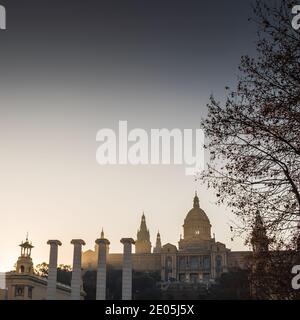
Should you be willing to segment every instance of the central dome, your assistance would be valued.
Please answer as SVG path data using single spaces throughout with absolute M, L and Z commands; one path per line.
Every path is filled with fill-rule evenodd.
M 196 194 L 194 198 L 194 203 L 193 207 L 188 213 L 184 221 L 184 226 L 183 224 L 184 232 L 184 239 L 193 239 L 210 240 L 211 238 L 211 225 L 209 219 L 203 209 L 201 209 L 199 203 L 199 199 L 196 192 Z

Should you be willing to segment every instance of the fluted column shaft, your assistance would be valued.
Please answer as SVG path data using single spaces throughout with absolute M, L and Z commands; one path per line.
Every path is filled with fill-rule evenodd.
M 95 240 L 97 245 L 98 243 L 98 261 L 97 272 L 96 293 L 96 300 L 105 300 L 106 298 L 106 287 L 107 267 L 107 251 L 108 245 L 111 243 L 106 239 L 101 239 L 103 238 Z
M 132 298 L 132 245 L 136 242 L 131 238 L 124 238 L 120 240 L 123 245 L 123 262 L 122 281 L 122 300 L 131 300 Z
M 58 240 L 50 240 L 46 243 L 50 245 L 50 252 L 49 263 L 48 272 L 47 293 L 47 300 L 54 300 L 57 298 L 56 295 L 57 275 L 57 270 L 58 250 L 58 246 L 61 246 L 61 242 Z
M 73 264 L 72 274 L 71 287 L 71 300 L 80 300 L 81 287 L 82 279 L 81 263 L 82 253 L 82 246 L 86 244 L 83 240 L 79 239 L 73 239 L 70 243 L 74 245 Z

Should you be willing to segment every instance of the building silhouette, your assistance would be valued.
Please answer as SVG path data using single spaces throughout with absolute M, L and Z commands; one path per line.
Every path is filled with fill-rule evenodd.
M 168 243 L 162 244 L 161 236 L 159 232 L 157 233 L 156 242 L 152 252 L 151 249 L 150 233 L 147 227 L 145 214 L 142 215 L 140 226 L 137 233 L 135 245 L 135 252 L 132 257 L 133 261 L 133 270 L 143 272 L 160 272 L 162 282 L 178 281 L 188 283 L 199 283 L 212 281 L 217 278 L 223 273 L 228 271 L 232 268 L 245 268 L 246 261 L 246 257 L 249 256 L 249 251 L 243 251 L 233 252 L 222 243 L 217 241 L 211 234 L 211 225 L 208 216 L 201 207 L 197 193 L 196 193 L 193 200 L 193 207 L 187 214 L 184 220 L 183 229 L 183 237 L 179 239 L 178 246 Z M 94 250 L 88 250 L 82 253 L 82 266 L 85 271 L 90 270 L 96 270 L 97 266 L 97 244 Z M 108 252 L 107 259 L 109 265 L 116 269 L 122 269 L 122 254 Z

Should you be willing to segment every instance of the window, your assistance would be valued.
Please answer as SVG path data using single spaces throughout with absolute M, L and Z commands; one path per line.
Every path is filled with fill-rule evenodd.
M 186 265 L 186 258 L 184 257 L 180 257 L 179 260 L 179 265 L 180 269 L 185 269 Z
M 193 283 L 197 283 L 199 278 L 198 274 L 196 274 L 192 273 L 190 276 L 190 281 Z
M 197 256 L 194 256 L 190 257 L 190 267 L 193 269 L 198 269 L 199 267 L 198 258 Z
M 25 272 L 25 268 L 22 264 L 20 268 L 20 273 L 24 273 Z
M 200 256 L 199 259 L 199 268 L 202 269 L 203 267 L 203 256 Z
M 203 265 L 204 269 L 208 270 L 209 268 L 210 270 L 210 256 L 204 256 L 203 259 Z
M 184 274 L 179 274 L 179 280 L 180 282 L 184 282 L 185 280 L 185 274 L 183 273 Z
M 28 287 L 28 298 L 32 299 L 32 297 L 33 287 Z
M 18 296 L 24 296 L 24 286 L 15 286 L 15 294 L 16 298 Z
M 167 257 L 166 261 L 167 269 L 171 270 L 172 268 L 172 258 L 171 257 Z
M 217 255 L 216 258 L 216 273 L 219 274 L 222 270 L 222 257 L 219 255 Z

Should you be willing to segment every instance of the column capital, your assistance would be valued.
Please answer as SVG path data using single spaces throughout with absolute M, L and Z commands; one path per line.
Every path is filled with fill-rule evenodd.
M 48 240 L 47 243 L 49 245 L 53 245 L 60 246 L 63 244 L 58 240 Z
M 123 238 L 119 241 L 123 244 L 133 244 L 134 246 L 135 242 L 133 238 Z
M 108 239 L 102 238 L 98 238 L 100 239 L 96 239 L 95 242 L 95 243 L 99 245 L 99 244 L 103 244 L 108 245 L 110 244 L 110 241 Z
M 72 239 L 71 242 L 71 244 L 76 245 L 77 244 L 81 245 L 85 245 L 86 244 L 84 240 L 80 239 Z

